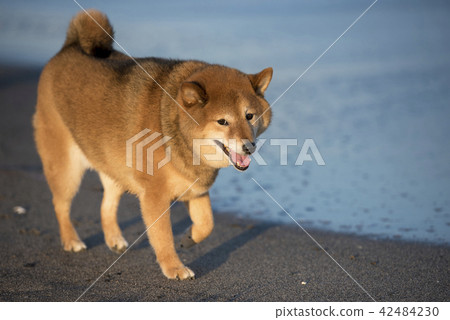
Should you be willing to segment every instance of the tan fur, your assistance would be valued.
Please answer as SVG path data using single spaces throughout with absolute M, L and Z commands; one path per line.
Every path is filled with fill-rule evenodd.
M 193 244 L 203 241 L 211 232 L 214 224 L 208 191 L 215 179 L 219 168 L 230 165 L 228 159 L 214 163 L 202 157 L 200 165 L 193 165 L 193 139 L 222 139 L 226 143 L 232 139 L 238 140 L 237 152 L 241 153 L 246 139 L 253 142 L 270 124 L 271 112 L 263 95 L 272 77 L 272 69 L 268 68 L 256 75 L 248 75 L 232 68 L 195 61 L 183 61 L 154 58 L 138 59 L 139 64 L 169 93 L 164 93 L 160 87 L 128 57 L 112 49 L 112 39 L 85 13 L 81 12 L 71 21 L 63 48 L 44 68 L 39 82 L 37 106 L 33 121 L 37 148 L 42 160 L 45 175 L 53 195 L 53 202 L 60 229 L 62 243 L 65 250 L 76 252 L 87 248 L 78 236 L 70 220 L 70 206 L 85 170 L 91 168 L 99 173 L 104 189 L 104 195 L 101 208 L 101 219 L 106 243 L 111 250 L 123 252 L 128 245 L 121 233 L 116 216 L 120 195 L 126 191 L 136 194 L 140 201 L 143 219 L 148 229 L 148 236 L 164 275 L 172 279 L 192 278 L 195 274 L 179 260 L 174 245 L 169 212 L 170 203 L 176 199 L 187 202 L 193 225 L 185 237 Z M 167 144 L 172 150 L 171 162 L 159 169 L 155 165 L 166 156 L 164 147 L 157 148 L 153 156 L 154 174 L 150 175 L 126 166 L 126 140 L 147 128 L 173 138 Z M 90 15 L 112 36 L 112 29 L 106 16 L 96 10 L 89 10 Z M 245 118 L 248 113 L 255 114 L 254 120 L 264 114 L 255 124 Z M 230 123 L 222 127 L 216 121 L 224 118 Z M 216 147 L 205 147 L 201 152 L 209 152 Z M 197 121 L 197 125 L 187 113 Z

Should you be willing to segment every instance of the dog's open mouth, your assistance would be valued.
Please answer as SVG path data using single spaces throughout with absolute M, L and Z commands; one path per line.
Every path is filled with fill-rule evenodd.
M 248 169 L 249 165 L 250 165 L 251 159 L 250 157 L 245 155 L 241 155 L 235 152 L 225 145 L 219 141 L 215 140 L 215 142 L 229 158 L 229 159 L 235 168 L 240 171 L 244 171 Z

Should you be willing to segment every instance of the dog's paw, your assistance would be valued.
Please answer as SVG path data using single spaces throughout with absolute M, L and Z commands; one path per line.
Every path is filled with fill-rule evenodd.
M 86 250 L 87 247 L 86 246 L 81 240 L 77 239 L 73 240 L 71 240 L 63 242 L 63 247 L 65 251 L 72 252 L 78 252 Z
M 121 235 L 117 235 L 119 236 L 109 237 L 110 238 L 106 239 L 106 243 L 110 250 L 116 253 L 122 253 L 128 248 L 128 244 L 126 240 Z
M 175 268 L 169 268 L 163 269 L 163 272 L 165 276 L 169 279 L 183 280 L 190 279 L 195 279 L 195 274 L 190 268 L 183 266 Z

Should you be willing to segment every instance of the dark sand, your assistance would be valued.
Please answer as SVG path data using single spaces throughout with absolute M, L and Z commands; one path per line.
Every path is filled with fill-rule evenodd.
M 196 272 L 196 280 L 179 282 L 167 280 L 161 273 L 145 235 L 82 297 L 81 301 L 370 301 L 369 296 L 359 287 L 298 227 L 238 219 L 230 214 L 216 214 L 216 227 L 209 239 L 189 250 L 180 252 L 181 259 Z M 99 209 L 102 193 L 101 185 L 96 173 L 88 173 L 74 202 L 72 217 L 82 238 L 88 246 L 88 250 L 77 254 L 65 253 L 60 246 L 57 223 L 53 211 L 50 192 L 46 183 L 32 137 L 31 120 L 36 99 L 36 89 L 39 70 L 1 67 L 0 72 L 0 267 L 0 301 L 74 301 L 119 257 L 106 248 L 101 230 Z M 378 301 L 448 301 L 450 297 L 449 268 L 450 248 L 425 244 L 370 240 L 365 238 L 325 232 L 310 231 L 320 244 Z M 119 211 L 119 221 L 128 242 L 132 243 L 144 230 L 137 201 L 132 195 L 124 195 Z M 173 228 L 177 241 L 190 222 L 183 204 L 175 204 L 172 215 Z M 23 215 L 14 214 L 13 206 L 27 207 L 27 213 Z M 233 171 L 225 174 L 238 174 Z

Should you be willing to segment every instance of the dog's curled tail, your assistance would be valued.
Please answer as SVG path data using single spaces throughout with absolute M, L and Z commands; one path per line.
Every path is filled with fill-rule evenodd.
M 98 57 L 108 57 L 111 53 L 113 49 L 113 29 L 106 15 L 99 11 L 94 9 L 90 9 L 86 11 L 80 11 L 71 21 L 68 28 L 65 42 L 63 48 L 77 43 L 86 54 Z

